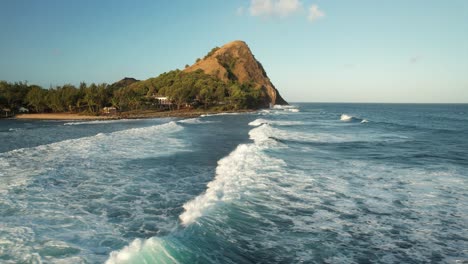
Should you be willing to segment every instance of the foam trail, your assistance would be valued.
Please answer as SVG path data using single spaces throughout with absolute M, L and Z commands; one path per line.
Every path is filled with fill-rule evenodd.
M 292 105 L 275 105 L 274 104 L 273 109 L 297 109 L 297 107 Z
M 304 123 L 305 122 L 297 121 L 288 121 L 270 120 L 265 119 L 259 118 L 261 119 L 257 119 L 249 123 L 249 126 L 259 126 L 263 124 L 269 124 L 279 126 L 286 126 L 303 125 Z
M 3 153 L 0 153 L 0 163 L 2 167 L 0 174 L 1 179 L 0 184 L 0 193 L 4 192 L 13 187 L 22 185 L 28 182 L 31 177 L 41 174 L 53 169 L 58 164 L 79 160 L 101 160 L 103 156 L 108 157 L 116 156 L 123 159 L 149 155 L 150 156 L 155 156 L 154 146 L 146 143 L 156 140 L 169 140 L 170 144 L 166 144 L 166 152 L 157 152 L 160 153 L 168 153 L 172 150 L 181 149 L 183 144 L 180 140 L 172 138 L 166 138 L 168 134 L 182 130 L 184 128 L 173 121 L 165 124 L 146 127 L 129 129 L 106 134 L 100 133 L 94 136 L 75 139 L 71 139 L 31 148 L 18 149 Z M 141 146 L 140 149 L 133 147 L 136 145 Z
M 286 112 L 300 112 L 299 108 L 297 106 L 289 105 L 274 105 L 272 109 L 277 110 L 282 110 Z
M 263 150 L 276 144 L 276 141 L 272 140 L 268 137 L 267 124 L 253 129 L 249 132 L 250 138 L 255 142 L 250 144 L 241 144 L 232 152 L 227 156 L 218 161 L 215 179 L 209 183 L 205 192 L 194 199 L 188 202 L 183 206 L 185 210 L 179 217 L 183 225 L 187 226 L 197 221 L 197 219 L 205 215 L 218 204 L 230 201 L 239 198 L 239 196 L 262 177 L 271 174 L 263 172 L 258 168 L 259 164 L 267 171 L 282 171 L 282 167 L 286 166 L 283 160 L 272 158 L 264 154 Z M 191 251 L 183 245 L 176 239 L 171 237 L 153 237 L 146 240 L 136 239 L 129 245 L 118 251 L 112 252 L 105 264 L 144 263 L 190 263 L 194 260 Z
M 143 119 L 114 119 L 112 120 L 99 120 L 87 121 L 69 122 L 62 124 L 67 126 L 74 125 L 96 125 L 103 124 L 116 123 L 129 122 L 141 120 Z
M 255 143 L 251 144 L 241 144 L 232 152 L 226 157 L 220 160 L 216 169 L 216 175 L 214 180 L 208 183 L 206 192 L 203 194 L 188 202 L 183 206 L 185 210 L 179 217 L 183 225 L 187 226 L 193 223 L 200 217 L 204 215 L 218 204 L 224 202 L 237 198 L 241 194 L 244 187 L 252 184 L 257 178 L 259 173 L 258 168 L 261 163 L 262 169 L 269 168 L 278 168 L 285 165 L 284 161 L 269 157 L 263 153 L 263 150 L 277 143 L 264 133 L 265 124 L 261 126 L 253 129 L 248 133 Z
M 178 123 L 189 124 L 204 124 L 213 123 L 216 121 L 208 121 L 202 120 L 199 118 L 189 118 L 191 119 L 186 119 L 178 121 L 177 121 Z
M 203 117 L 218 116 L 233 115 L 239 115 L 244 113 L 238 112 L 227 112 L 225 113 L 209 114 L 204 114 L 199 117 Z

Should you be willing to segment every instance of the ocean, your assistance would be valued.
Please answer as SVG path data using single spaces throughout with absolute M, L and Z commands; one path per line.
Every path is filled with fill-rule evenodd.
M 210 115 L 189 119 L 178 118 L 100 121 L 50 121 L 0 120 L 0 263 L 359 263 L 468 263 L 468 105 L 404 104 L 344 104 L 302 103 L 289 107 L 278 107 L 251 113 Z

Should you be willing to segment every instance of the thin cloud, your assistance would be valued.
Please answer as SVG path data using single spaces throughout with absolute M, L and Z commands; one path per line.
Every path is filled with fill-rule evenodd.
M 307 18 L 311 23 L 326 16 L 325 12 L 320 9 L 316 4 L 311 5 L 309 9 L 305 10 L 304 6 L 303 1 L 299 0 L 250 0 L 248 7 L 239 7 L 236 13 L 241 16 L 247 13 L 253 16 L 271 17 L 275 16 L 280 17 L 287 17 L 296 14 L 302 14 L 307 13 Z
M 317 5 L 313 4 L 309 9 L 309 13 L 308 18 L 309 21 L 313 22 L 324 17 L 325 17 L 325 13 L 321 10 L 319 8 Z
M 302 3 L 298 0 L 251 0 L 249 8 L 250 14 L 253 16 L 276 16 L 285 17 L 295 13 L 302 8 Z

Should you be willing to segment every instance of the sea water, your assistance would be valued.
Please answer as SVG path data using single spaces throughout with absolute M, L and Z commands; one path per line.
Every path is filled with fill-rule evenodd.
M 210 115 L 189 119 L 162 119 L 95 121 L 89 122 L 0 120 L 0 263 L 466 263 L 468 259 L 468 105 L 328 104 L 298 104 L 293 107 L 278 107 L 251 113 Z

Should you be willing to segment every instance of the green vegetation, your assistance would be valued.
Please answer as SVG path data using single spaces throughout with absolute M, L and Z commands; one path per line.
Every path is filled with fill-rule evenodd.
M 215 52 L 221 48 L 218 47 L 213 48 L 210 52 L 207 53 L 209 54 L 205 55 L 204 59 L 208 58 L 209 57 L 215 53 Z
M 198 108 L 214 110 L 256 109 L 264 96 L 262 89 L 256 89 L 253 84 L 241 84 L 233 79 L 226 83 L 213 76 L 206 74 L 201 70 L 193 72 L 186 72 L 175 70 L 160 75 L 160 76 L 143 81 L 123 84 L 119 82 L 113 85 L 103 84 L 91 84 L 81 83 L 78 87 L 68 84 L 47 89 L 24 82 L 9 83 L 4 81 L 0 81 L 0 110 L 8 108 L 14 113 L 18 112 L 21 107 L 26 107 L 29 111 L 38 113 L 49 112 L 69 112 L 99 115 L 104 107 L 114 106 L 120 111 L 151 110 L 162 110 L 189 108 L 189 109 Z M 169 97 L 173 104 L 171 107 L 159 105 L 159 101 L 154 97 L 160 96 Z
M 43 112 L 85 112 L 89 114 L 97 114 L 106 106 L 112 106 L 112 99 L 116 90 L 114 87 L 106 84 L 94 84 L 88 85 L 82 82 L 78 87 L 68 84 L 62 86 L 58 86 L 54 88 L 46 89 L 36 85 L 29 85 L 25 82 L 9 83 L 4 81 L 0 81 L 0 108 L 7 108 L 14 112 L 18 112 L 19 108 L 24 107 L 28 109 L 32 112 L 42 113 Z
M 216 57 L 219 63 L 226 69 L 227 73 L 227 78 L 232 81 L 237 81 L 237 78 L 233 72 L 234 72 L 235 67 L 237 60 L 237 58 L 232 57 L 230 54 L 226 53 L 224 54 L 219 55 Z

